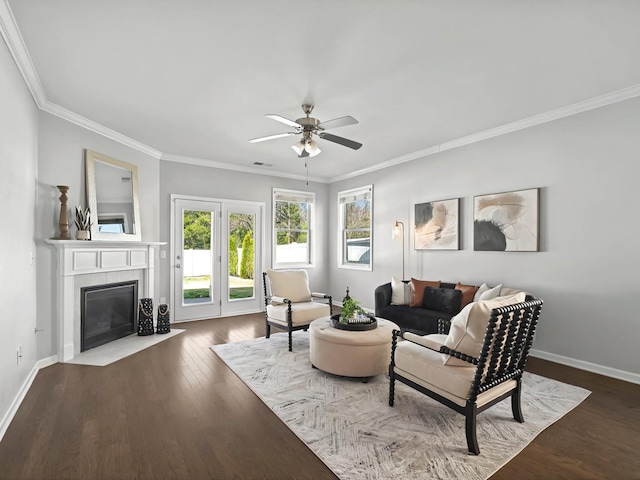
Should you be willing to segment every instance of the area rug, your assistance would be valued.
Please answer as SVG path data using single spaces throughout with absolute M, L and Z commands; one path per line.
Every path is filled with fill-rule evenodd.
M 486 479 L 516 455 L 542 431 L 574 408 L 590 394 L 587 390 L 528 373 L 523 378 L 522 407 L 526 423 L 520 424 L 513 419 L 509 400 L 504 401 L 478 416 L 477 433 L 481 454 L 476 457 L 467 453 L 463 416 L 416 392 L 400 382 L 396 382 L 395 407 L 388 406 L 389 375 L 381 375 L 368 382 L 331 375 L 312 368 L 309 359 L 308 332 L 294 332 L 293 353 L 287 351 L 287 333 L 279 333 L 245 342 L 216 345 L 210 347 L 282 420 L 338 477 L 344 480 L 369 479 Z
M 165 334 L 157 334 L 145 336 L 131 335 L 88 350 L 79 354 L 67 363 L 96 366 L 105 366 L 152 346 L 179 334 L 185 331 L 183 329 L 171 329 L 171 331 Z

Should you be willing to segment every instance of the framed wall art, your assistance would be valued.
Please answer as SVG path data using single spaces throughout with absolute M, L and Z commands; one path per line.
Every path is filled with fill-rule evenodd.
M 459 250 L 459 198 L 454 199 L 428 202 L 415 205 L 414 226 L 414 249 L 419 250 L 431 249 L 434 250 Z
M 539 188 L 502 193 L 474 196 L 474 251 L 512 251 L 531 252 L 539 250 Z

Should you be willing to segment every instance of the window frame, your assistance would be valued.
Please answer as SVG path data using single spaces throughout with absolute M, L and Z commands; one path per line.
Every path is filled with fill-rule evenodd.
M 374 206 L 373 195 L 373 184 L 365 186 L 338 192 L 337 196 L 338 216 L 338 237 L 337 241 L 338 261 L 338 268 L 356 270 L 373 271 L 373 210 Z M 346 229 L 346 216 L 345 214 L 346 204 L 365 199 L 369 199 L 369 262 L 365 264 L 357 262 L 347 262 L 345 257 L 346 255 L 346 234 L 350 231 L 362 231 L 367 229 L 358 228 L 356 229 Z M 348 201 L 351 197 L 352 201 Z
M 274 187 L 272 191 L 272 268 L 310 268 L 315 266 L 315 192 L 311 192 L 287 189 Z M 307 232 L 307 258 L 306 262 L 288 262 L 278 261 L 277 254 L 277 239 L 278 233 L 284 231 Z M 276 226 L 276 203 L 283 201 L 288 201 L 292 203 L 307 203 L 307 229 L 278 229 Z

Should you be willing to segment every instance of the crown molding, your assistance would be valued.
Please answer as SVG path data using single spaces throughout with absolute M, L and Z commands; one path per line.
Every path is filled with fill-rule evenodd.
M 540 114 L 476 133 L 395 158 L 358 171 L 329 179 L 330 183 L 347 179 L 369 173 L 403 163 L 482 141 L 553 121 L 640 96 L 640 84 L 562 107 Z
M 158 159 L 237 171 L 324 183 L 331 183 L 359 176 L 400 164 L 510 133 L 636 97 L 640 96 L 640 85 L 636 85 L 513 122 L 403 155 L 351 173 L 327 179 L 293 174 L 272 170 L 266 170 L 239 165 L 163 153 L 147 145 L 130 138 L 51 102 L 47 98 L 39 78 L 7 0 L 0 0 L 0 32 L 38 108 L 70 122 Z
M 149 146 L 117 132 L 87 118 L 77 114 L 65 108 L 47 101 L 41 108 L 44 111 L 61 118 L 69 122 L 103 136 L 153 157 L 157 159 L 161 159 L 162 152 Z
M 164 161 L 168 161 L 222 169 L 271 176 L 293 179 L 325 184 L 330 183 L 330 180 L 324 178 L 312 177 L 273 170 L 265 170 L 265 169 L 233 164 L 222 162 L 203 159 L 172 154 L 163 153 L 160 159 Z
M 86 129 L 156 158 L 160 158 L 161 152 L 144 144 L 119 133 L 49 101 L 46 96 L 45 92 L 16 22 L 7 0 L 0 0 L 0 31 L 15 62 L 38 108 Z
M 46 103 L 46 97 L 36 70 L 34 65 L 24 43 L 24 41 L 11 10 L 8 4 L 7 0 L 0 0 L 0 31 L 11 54 L 17 67 L 21 74 L 37 106 L 40 108 Z

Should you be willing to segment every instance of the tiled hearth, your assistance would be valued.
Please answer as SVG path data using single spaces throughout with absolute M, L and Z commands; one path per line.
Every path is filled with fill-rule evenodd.
M 84 287 L 133 280 L 138 280 L 138 297 L 154 298 L 154 268 L 155 248 L 164 243 L 152 242 L 118 242 L 98 241 L 46 240 L 46 243 L 55 247 L 57 252 L 55 293 L 55 322 L 58 334 L 57 354 L 59 362 L 68 362 L 79 354 L 81 349 L 81 336 L 80 289 Z

